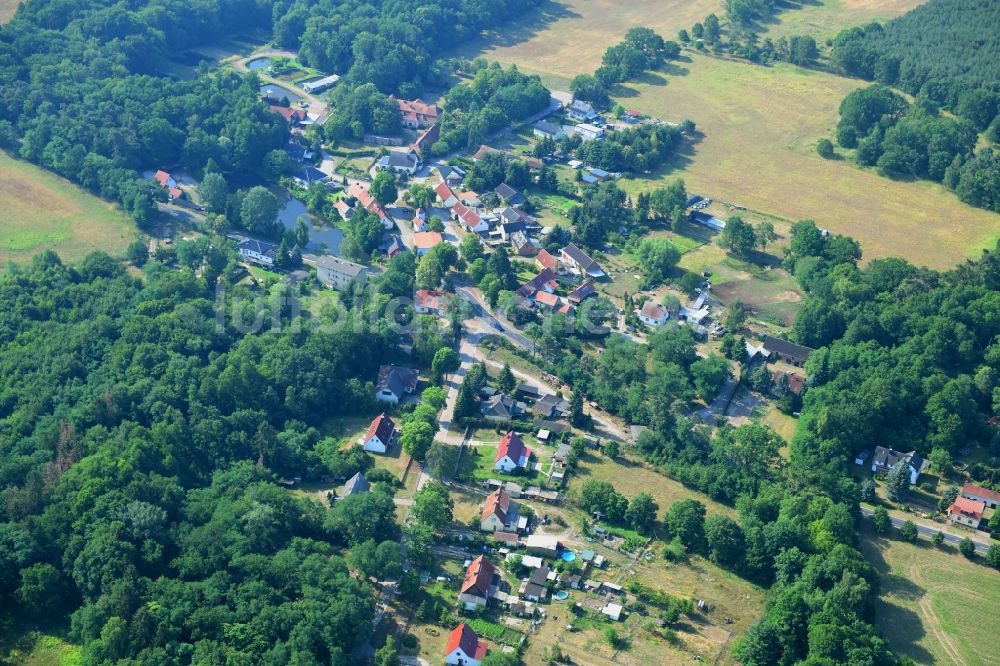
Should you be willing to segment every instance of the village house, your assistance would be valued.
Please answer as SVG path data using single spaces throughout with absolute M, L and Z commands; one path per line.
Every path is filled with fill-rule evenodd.
M 612 620 L 618 622 L 621 618 L 623 608 L 620 604 L 610 602 L 600 611 Z
M 965 483 L 962 489 L 961 496 L 971 500 L 984 502 L 985 507 L 996 509 L 1000 503 L 1000 493 L 971 483 Z
M 517 231 L 510 236 L 510 242 L 513 253 L 517 256 L 526 257 L 534 256 L 537 253 L 538 249 L 524 231 Z
M 580 137 L 584 141 L 589 141 L 602 139 L 605 133 L 604 129 L 593 124 L 587 123 L 581 123 L 576 125 L 570 126 L 569 130 Z
M 417 384 L 419 373 L 414 369 L 390 365 L 381 365 L 376 385 L 376 399 L 386 402 L 397 403 L 408 395 L 413 393 Z
M 558 287 L 558 282 L 554 273 L 549 269 L 543 269 L 540 273 L 519 288 L 517 292 L 520 296 L 530 297 L 537 291 L 541 290 L 550 293 L 554 293 Z
M 423 232 L 418 232 L 414 234 L 414 242 L 417 255 L 422 256 L 435 246 L 444 241 L 441 232 L 431 231 L 425 231 Z
M 535 264 L 541 269 L 550 271 L 554 274 L 558 267 L 558 259 L 542 248 L 535 257 Z
M 278 247 L 275 245 L 267 242 L 254 239 L 245 239 L 238 244 L 238 250 L 240 255 L 254 263 L 269 267 L 274 265 Z
M 948 508 L 948 512 L 949 518 L 953 524 L 974 530 L 978 529 L 981 520 L 985 509 L 985 502 L 970 499 L 959 496 Z
M 531 407 L 531 412 L 538 417 L 544 419 L 556 419 L 561 418 L 570 412 L 570 408 L 569 404 L 566 400 L 555 395 L 545 395 L 536 400 Z
M 497 196 L 509 206 L 515 206 L 523 204 L 526 200 L 523 194 L 506 183 L 502 183 L 493 190 Z
M 527 448 L 519 435 L 513 431 L 509 431 L 500 439 L 495 459 L 494 470 L 503 472 L 508 474 L 518 468 L 526 468 L 531 455 L 531 450 Z
M 544 121 L 538 121 L 532 125 L 532 131 L 534 136 L 541 139 L 547 139 L 558 140 L 565 136 L 562 126 Z
M 465 191 L 457 192 L 456 195 L 460 202 L 466 206 L 474 208 L 478 208 L 482 206 L 482 201 L 478 193 L 472 190 L 467 190 Z
M 598 116 L 591 104 L 582 100 L 574 100 L 566 110 L 567 116 L 575 120 L 586 122 L 591 122 L 598 119 Z
M 408 100 L 396 99 L 400 112 L 403 126 L 414 129 L 420 129 L 429 127 L 438 121 L 439 114 L 439 110 L 436 105 L 426 103 L 419 99 L 410 101 Z
M 920 474 L 927 464 L 914 450 L 904 454 L 887 447 L 877 446 L 874 452 L 871 469 L 873 473 L 880 475 L 888 473 L 891 468 L 898 464 L 907 464 L 910 469 L 910 484 L 915 485 Z
M 517 515 L 516 507 L 511 501 L 510 494 L 501 488 L 487 495 L 481 514 L 480 525 L 481 531 L 489 532 L 508 531 L 516 531 Z M 511 526 L 511 530 L 507 530 L 508 526 Z
M 370 492 L 370 485 L 366 478 L 362 472 L 358 472 L 346 482 L 340 498 L 347 497 L 353 494 Z
M 534 217 L 520 209 L 508 206 L 501 210 L 499 214 L 499 219 L 505 224 L 521 224 L 523 230 L 528 231 L 538 227 L 536 219 Z
M 460 167 L 448 165 L 444 165 L 437 167 L 438 173 L 444 182 L 451 188 L 456 188 L 461 185 L 466 175 L 466 171 Z
M 784 379 L 787 383 L 788 389 L 791 393 L 797 396 L 801 396 L 805 387 L 805 378 L 799 375 L 789 372 L 776 371 L 772 375 L 772 383 L 776 384 Z
M 384 412 L 373 419 L 366 433 L 359 442 L 366 451 L 385 454 L 395 439 L 396 431 L 394 423 Z
M 355 212 L 354 208 L 342 198 L 334 202 L 334 207 L 340 216 L 344 221 L 349 221 L 353 216 Z
M 425 231 L 427 230 L 427 215 L 423 208 L 417 208 L 414 214 L 412 221 L 413 230 L 416 232 Z
M 419 134 L 418 138 L 411 144 L 411 148 L 420 154 L 426 157 L 430 155 L 430 151 L 433 145 L 438 142 L 440 135 L 440 123 L 435 123 L 425 131 Z
M 763 346 L 769 353 L 771 360 L 778 359 L 797 367 L 803 366 L 811 354 L 814 350 L 808 347 L 768 335 L 764 335 Z
M 669 311 L 662 305 L 650 300 L 645 302 L 643 306 L 639 311 L 638 315 L 640 320 L 644 323 L 651 326 L 660 326 L 666 323 L 669 318 Z
M 405 174 L 411 177 L 421 167 L 421 161 L 419 156 L 414 150 L 392 150 L 378 159 L 375 164 L 375 169 L 381 171 L 388 171 Z
M 168 189 L 176 187 L 178 182 L 167 172 L 162 170 L 155 171 L 155 173 L 153 178 L 161 188 Z
M 461 623 L 450 633 L 445 649 L 445 665 L 450 666 L 480 666 L 481 661 L 485 658 L 488 650 L 488 644 L 479 638 L 475 631 L 465 623 Z
M 360 206 L 378 217 L 386 229 L 392 229 L 395 225 L 393 220 L 373 195 L 371 195 L 368 189 L 368 185 L 364 184 L 359 181 L 353 181 L 345 192 L 345 197 L 356 200 Z
M 551 309 L 555 309 L 559 307 L 561 302 L 559 296 L 553 293 L 539 290 L 531 297 L 533 302 L 540 307 Z
M 481 233 L 489 230 L 489 224 L 482 218 L 476 210 L 462 203 L 456 203 L 451 209 L 452 218 L 461 223 L 463 227 L 471 233 Z
M 571 268 L 576 271 L 594 278 L 599 278 L 605 275 L 599 264 L 575 244 L 571 243 L 560 250 L 560 261 Z
M 502 393 L 497 393 L 483 402 L 480 409 L 481 413 L 486 419 L 496 421 L 508 421 L 516 418 L 520 416 L 525 412 L 526 408 L 525 404 L 506 394 Z
M 595 294 L 596 290 L 593 281 L 588 280 L 574 290 L 567 296 L 567 300 L 571 303 L 578 305 L 587 298 Z
M 302 124 L 307 120 L 308 116 L 305 109 L 274 105 L 269 106 L 270 111 L 283 117 L 286 122 L 292 127 L 296 127 Z
M 451 187 L 446 181 L 441 181 L 435 188 L 435 193 L 442 206 L 450 209 L 458 203 L 458 199 Z
M 466 610 L 474 610 L 482 606 L 486 606 L 491 595 L 491 588 L 495 588 L 494 580 L 497 575 L 497 571 L 493 564 L 482 555 L 471 561 L 467 569 L 458 597 L 459 602 L 463 603 Z
M 474 161 L 478 161 L 482 157 L 487 154 L 494 153 L 498 154 L 502 154 L 502 151 L 487 145 L 481 144 L 479 148 L 472 154 L 471 159 Z
M 545 566 L 533 569 L 529 577 L 522 582 L 518 593 L 520 598 L 524 600 L 539 603 L 548 597 L 548 589 L 546 585 L 550 571 L 548 566 Z
M 446 312 L 445 303 L 445 299 L 452 294 L 435 290 L 422 289 L 415 291 L 414 300 L 414 309 L 417 313 L 441 316 Z
M 321 255 L 315 261 L 317 277 L 320 283 L 335 290 L 342 291 L 356 284 L 363 288 L 367 279 L 367 270 L 363 265 L 330 255 Z

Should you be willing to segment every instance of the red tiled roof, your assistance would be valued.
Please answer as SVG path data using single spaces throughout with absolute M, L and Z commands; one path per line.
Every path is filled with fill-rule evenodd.
M 448 186 L 446 182 L 443 181 L 435 187 L 435 192 L 442 202 L 446 201 L 454 195 L 452 189 Z
M 303 122 L 306 118 L 306 112 L 302 109 L 295 109 L 288 107 L 272 105 L 269 110 L 282 116 L 288 123 L 297 122 Z
M 510 499 L 509 494 L 505 491 L 501 490 L 497 490 L 487 496 L 481 516 L 482 521 L 496 514 L 503 524 L 507 522 L 506 513 L 509 507 Z
M 459 203 L 454 208 L 459 218 L 468 229 L 473 229 L 481 223 L 481 218 L 477 212 L 463 204 Z
M 575 310 L 574 306 L 567 303 L 565 303 L 555 308 L 556 312 L 561 314 L 572 315 Z
M 535 259 L 537 264 L 543 268 L 552 271 L 557 267 L 558 260 L 544 249 L 539 251 Z
M 495 461 L 498 461 L 506 455 L 518 466 L 521 458 L 530 455 L 530 450 L 526 448 L 523 441 L 515 431 L 509 431 L 500 440 Z
M 976 520 L 980 520 L 985 509 L 985 503 L 982 501 L 973 500 L 963 497 L 957 497 L 953 503 L 949 507 L 949 514 L 959 513 L 960 514 L 974 517 Z
M 396 99 L 397 103 L 401 113 L 408 119 L 426 121 L 436 121 L 439 115 L 439 111 L 436 105 L 426 103 L 419 99 L 415 100 L 408 100 Z
M 437 310 L 439 310 L 443 307 L 441 301 L 447 294 L 435 290 L 421 289 L 415 293 L 414 304 L 418 307 L 422 307 Z
M 502 152 L 497 149 L 484 144 L 479 147 L 479 148 L 472 156 L 472 160 L 477 160 L 486 154 L 491 153 L 498 153 Z
M 417 248 L 422 249 L 429 249 L 443 242 L 443 238 L 440 232 L 435 232 L 416 232 L 414 235 L 414 241 Z
M 967 483 L 963 486 L 962 495 L 974 495 L 978 497 L 986 498 L 994 502 L 1000 502 L 1000 493 L 971 483 Z
M 174 199 L 178 199 L 183 196 L 183 192 L 180 188 L 174 187 L 168 190 L 169 196 Z
M 438 141 L 440 133 L 440 125 L 435 123 L 418 137 L 412 145 L 413 148 L 422 151 L 426 148 L 428 150 Z
M 659 320 L 663 318 L 666 313 L 666 309 L 662 305 L 654 303 L 653 301 L 647 301 L 641 310 L 641 315 L 652 319 Z
M 559 297 L 554 294 L 540 290 L 539 290 L 534 294 L 533 299 L 539 303 L 551 307 L 556 307 L 559 303 Z
M 395 428 L 393 421 L 384 413 L 373 419 L 365 436 L 365 442 L 369 441 L 373 436 L 377 436 L 382 443 L 388 445 Z
M 495 568 L 490 561 L 486 559 L 482 554 L 470 563 L 467 569 L 463 583 L 460 590 L 460 594 L 466 594 L 471 590 L 475 590 L 479 592 L 479 596 L 486 597 L 488 594 L 490 585 L 495 574 Z
M 162 170 L 158 170 L 155 174 L 154 179 L 160 186 L 166 188 L 168 182 L 171 177 L 169 173 Z
M 574 303 L 579 303 L 596 292 L 593 281 L 588 280 L 568 295 L 567 299 Z
M 790 372 L 776 371 L 772 376 L 772 382 L 777 382 L 783 375 L 787 376 L 789 390 L 796 395 L 801 395 L 804 389 L 805 378 Z
M 354 181 L 348 188 L 344 195 L 357 199 L 361 206 L 381 219 L 389 217 L 379 202 L 370 193 L 366 187 L 357 181 Z
M 460 647 L 467 657 L 472 657 L 478 654 L 480 641 L 474 630 L 465 623 L 461 623 L 450 634 L 445 650 L 445 655 L 449 655 Z

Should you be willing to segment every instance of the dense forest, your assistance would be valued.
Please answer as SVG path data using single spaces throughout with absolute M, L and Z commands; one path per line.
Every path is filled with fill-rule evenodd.
M 837 140 L 844 148 L 858 148 L 857 163 L 878 167 L 883 174 L 894 177 L 921 177 L 944 183 L 969 204 L 1000 212 L 1000 154 L 996 151 L 1000 138 L 1000 62 L 995 55 L 1000 51 L 1000 4 L 987 0 L 933 0 L 884 25 L 875 23 L 842 31 L 833 42 L 831 63 L 844 74 L 876 81 L 883 85 L 852 93 L 842 104 Z M 896 86 L 916 98 L 913 105 L 884 86 Z M 974 151 L 979 131 L 993 146 Z
M 31 0 L 0 31 L 0 147 L 71 179 L 97 195 L 119 202 L 139 223 L 150 219 L 161 190 L 137 178 L 137 171 L 179 164 L 198 175 L 204 167 L 250 177 L 268 173 L 268 157 L 289 139 L 285 122 L 259 102 L 255 77 L 228 72 L 200 72 L 193 80 L 179 80 L 159 74 L 169 61 L 187 50 L 245 30 L 274 31 L 281 45 L 295 46 L 301 37 L 302 58 L 310 65 L 345 75 L 348 94 L 354 84 L 371 84 L 383 93 L 418 94 L 425 81 L 435 79 L 433 54 L 528 6 L 523 0 L 470 4 L 455 0 L 409 0 L 390 3 L 278 2 L 271 0 L 225 0 L 195 3 L 161 0 L 127 4 L 108 0 Z M 349 120 L 335 122 L 330 128 L 331 139 L 367 130 L 392 131 L 395 121 L 385 116 L 386 101 L 368 89 L 342 102 L 351 111 L 360 110 L 357 127 Z
M 229 301 L 216 310 L 214 289 L 188 269 L 166 271 L 157 260 L 147 263 L 143 279 L 131 276 L 120 263 L 98 252 L 73 268 L 43 252 L 28 266 L 12 268 L 0 281 L 0 507 L 0 626 L 19 621 L 57 622 L 71 615 L 73 638 L 84 645 L 88 663 L 186 664 L 195 663 L 344 664 L 351 649 L 365 639 L 375 603 L 368 585 L 351 577 L 340 553 L 344 545 L 399 539 L 389 486 L 339 502 L 331 509 L 294 497 L 275 483 L 279 475 L 343 476 L 357 472 L 357 462 L 338 453 L 339 442 L 321 437 L 319 427 L 330 416 L 373 412 L 373 380 L 380 362 L 393 358 L 396 337 L 358 310 L 356 324 L 338 329 L 291 325 L 288 311 L 264 316 L 259 333 L 243 333 Z M 404 262 L 389 270 L 382 290 L 412 289 L 412 265 Z M 233 286 L 232 302 L 253 303 L 254 294 Z M 374 294 L 367 307 L 380 308 L 387 298 Z

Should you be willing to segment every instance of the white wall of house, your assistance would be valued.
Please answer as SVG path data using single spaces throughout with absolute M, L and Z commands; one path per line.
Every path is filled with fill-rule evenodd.
M 386 402 L 390 402 L 394 404 L 398 404 L 399 400 L 399 396 L 398 396 L 388 389 L 376 390 L 376 399 L 380 401 Z

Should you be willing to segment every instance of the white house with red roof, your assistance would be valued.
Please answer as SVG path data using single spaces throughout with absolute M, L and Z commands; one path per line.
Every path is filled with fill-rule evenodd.
M 489 224 L 479 215 L 477 211 L 463 203 L 459 202 L 454 205 L 451 209 L 452 216 L 456 221 L 460 221 L 464 227 L 471 233 L 481 233 L 489 230 Z
M 542 269 L 548 269 L 554 273 L 558 268 L 558 259 L 542 248 L 535 257 L 535 263 Z
M 443 181 L 435 187 L 435 192 L 443 207 L 450 208 L 454 206 L 459 202 L 457 197 L 451 188 L 446 182 Z
M 638 314 L 641 321 L 647 325 L 656 326 L 660 326 L 666 323 L 669 318 L 669 312 L 664 306 L 650 300 L 645 303 Z
M 360 442 L 365 450 L 371 452 L 384 454 L 392 443 L 395 438 L 396 429 L 392 420 L 384 413 L 383 413 L 373 419 L 366 433 Z
M 305 122 L 308 118 L 307 112 L 303 109 L 287 107 L 276 105 L 271 105 L 268 109 L 272 112 L 282 116 L 289 125 L 296 126 Z
M 161 188 L 167 189 L 176 187 L 177 183 L 175 179 L 167 172 L 162 170 L 157 170 L 154 176 L 154 180 L 158 183 Z
M 480 639 L 474 630 L 463 622 L 455 628 L 451 633 L 445 648 L 445 664 L 449 666 L 479 666 L 488 651 L 488 645 L 484 640 Z
M 510 473 L 518 468 L 526 468 L 532 451 L 526 447 L 523 441 L 517 433 L 509 430 L 501 439 L 498 445 L 494 469 L 506 473 Z
M 445 298 L 451 294 L 435 290 L 421 289 L 415 292 L 414 299 L 414 310 L 420 314 L 429 314 L 439 316 L 445 312 Z
M 481 514 L 480 529 L 487 532 L 503 531 L 510 522 L 510 518 L 514 514 L 512 510 L 510 496 L 505 490 L 499 489 L 487 495 Z
M 1000 504 L 1000 493 L 971 483 L 965 483 L 962 489 L 961 496 L 968 499 L 984 502 L 985 506 L 989 508 L 997 508 Z
M 981 501 L 969 499 L 965 497 L 959 496 L 954 501 L 948 508 L 949 518 L 953 524 L 974 530 L 978 528 L 983 516 L 985 509 L 985 503 Z
M 469 564 L 457 599 L 465 605 L 466 610 L 474 610 L 487 604 L 496 574 L 496 567 L 481 554 Z
M 422 256 L 435 246 L 443 242 L 443 237 L 440 232 L 432 231 L 423 231 L 414 233 L 414 242 L 417 255 Z
M 395 225 L 395 223 L 382 206 L 369 191 L 367 186 L 359 181 L 354 181 L 349 186 L 345 193 L 346 197 L 356 199 L 359 205 L 378 217 L 386 229 L 392 229 Z

